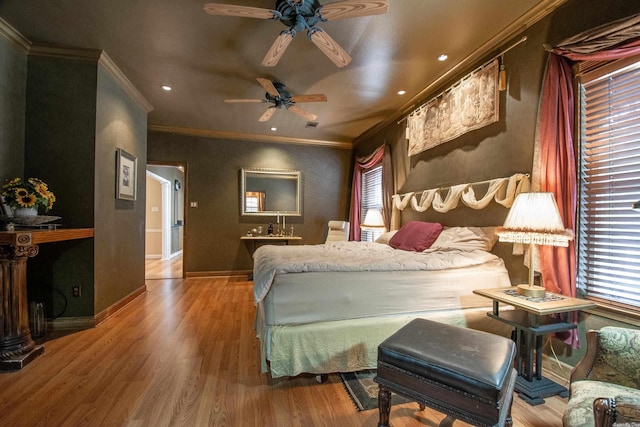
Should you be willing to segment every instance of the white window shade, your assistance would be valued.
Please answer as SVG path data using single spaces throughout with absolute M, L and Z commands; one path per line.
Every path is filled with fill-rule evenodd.
M 620 61 L 585 74 L 581 87 L 581 169 L 578 286 L 588 298 L 640 312 L 640 212 L 632 210 L 632 205 L 640 199 L 640 63 L 636 57 L 634 61 Z
M 382 209 L 382 165 L 362 173 L 362 179 L 360 221 L 361 225 L 365 223 L 365 217 L 369 209 Z M 375 230 L 371 229 L 361 229 L 361 241 L 373 241 L 383 233 L 385 229 L 379 229 Z

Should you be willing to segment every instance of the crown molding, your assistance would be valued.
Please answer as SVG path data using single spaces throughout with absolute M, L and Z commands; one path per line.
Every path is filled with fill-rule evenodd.
M 353 144 L 354 146 L 378 133 L 385 127 L 410 113 L 428 100 L 430 96 L 446 82 L 465 70 L 473 68 L 487 56 L 499 49 L 499 47 L 523 32 L 568 1 L 569 0 L 543 0 L 482 45 L 472 53 L 431 83 L 397 110 L 385 120 L 356 137 Z
M 28 53 L 31 45 L 31 42 L 23 36 L 14 28 L 1 18 L 0 19 L 0 35 L 6 39 L 14 45 L 25 53 Z
M 29 56 L 34 56 L 67 59 L 95 62 L 99 60 L 102 51 L 94 49 L 71 48 L 67 47 L 49 45 L 39 44 L 32 44 L 29 50 Z
M 171 133 L 189 136 L 197 136 L 211 138 L 250 141 L 279 143 L 292 144 L 321 146 L 352 150 L 353 145 L 349 142 L 318 140 L 302 138 L 287 137 L 272 135 L 265 135 L 235 132 L 221 131 L 202 129 L 176 127 L 157 125 L 148 125 L 148 131 L 163 133 Z
M 105 52 L 102 53 L 98 62 L 121 86 L 125 91 L 138 105 L 141 108 L 147 113 L 153 110 L 153 107 L 136 88 Z

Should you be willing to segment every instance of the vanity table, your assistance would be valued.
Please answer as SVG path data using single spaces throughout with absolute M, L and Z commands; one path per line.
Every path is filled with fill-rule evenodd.
M 19 370 L 38 356 L 44 353 L 44 347 L 35 343 L 32 338 L 29 326 L 28 301 L 27 294 L 27 259 L 36 256 L 39 251 L 38 245 L 40 244 L 93 237 L 93 228 L 82 228 L 78 229 L 29 229 L 10 231 L 0 231 L 0 370 Z
M 258 247 L 267 244 L 281 244 L 288 245 L 292 243 L 300 244 L 302 237 L 298 236 L 244 236 L 240 238 L 245 242 L 249 249 L 250 255 L 253 256 L 253 254 Z

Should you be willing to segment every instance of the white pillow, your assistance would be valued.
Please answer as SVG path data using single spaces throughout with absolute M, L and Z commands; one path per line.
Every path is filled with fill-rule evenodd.
M 428 250 L 439 250 L 456 249 L 465 251 L 478 250 L 490 251 L 493 247 L 497 240 L 497 236 L 495 232 L 496 227 L 450 227 L 444 229 Z
M 394 230 L 387 232 L 383 233 L 380 237 L 375 240 L 376 243 L 389 244 L 390 239 L 395 235 L 398 230 Z

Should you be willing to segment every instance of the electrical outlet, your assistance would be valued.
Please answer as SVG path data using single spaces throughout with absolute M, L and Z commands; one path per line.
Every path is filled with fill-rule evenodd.
M 73 297 L 81 297 L 81 287 L 80 285 L 76 285 L 72 287 L 72 291 Z

